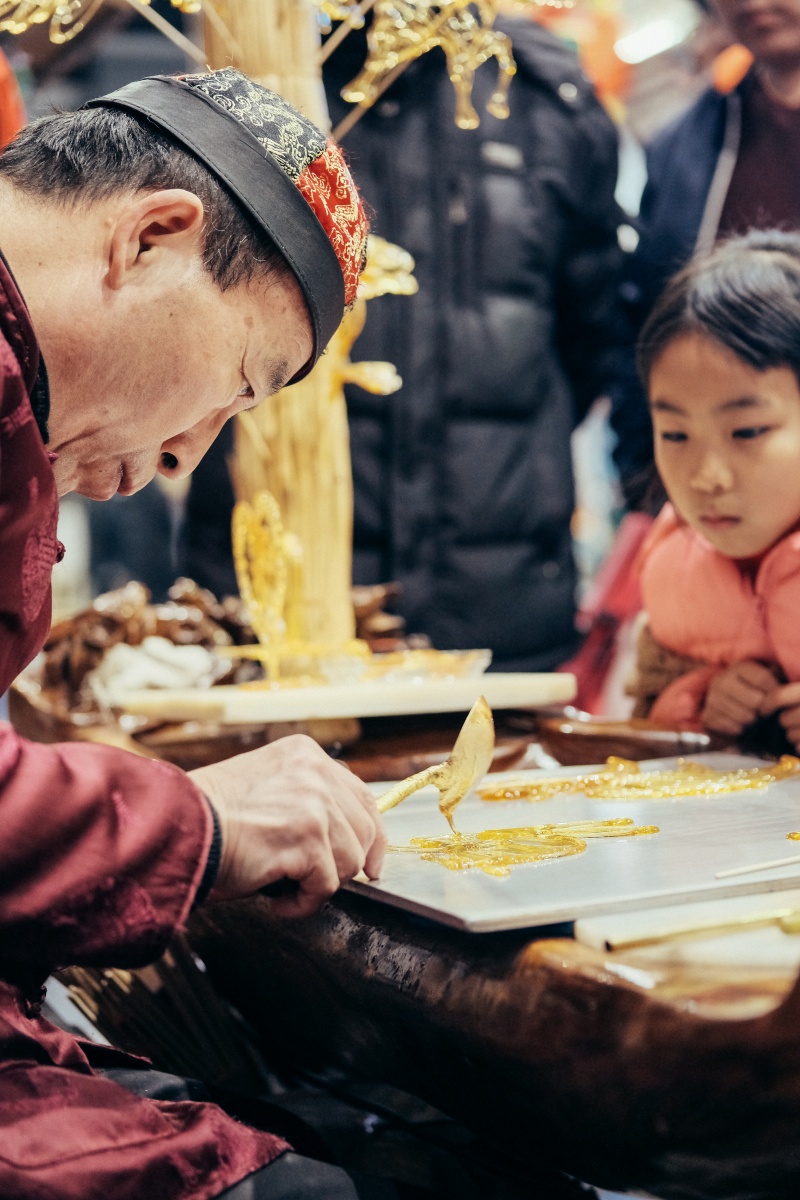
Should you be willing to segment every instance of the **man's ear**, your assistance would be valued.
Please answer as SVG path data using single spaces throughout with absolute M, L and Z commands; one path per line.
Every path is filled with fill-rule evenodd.
M 174 250 L 190 255 L 200 251 L 204 212 L 203 204 L 195 194 L 182 188 L 156 191 L 135 197 L 115 216 L 108 252 L 108 269 L 106 282 L 113 290 L 119 290 L 140 267 L 150 265 L 156 261 L 161 251 Z

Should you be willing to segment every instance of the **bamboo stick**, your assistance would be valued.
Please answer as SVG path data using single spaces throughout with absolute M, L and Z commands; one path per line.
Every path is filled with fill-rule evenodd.
M 136 12 L 147 20 L 184 53 L 205 68 L 206 64 L 206 53 L 198 47 L 142 0 L 127 0 L 127 2 Z
M 338 27 L 327 39 L 319 55 L 319 62 L 322 66 L 330 56 L 354 29 L 363 27 L 363 19 L 374 6 L 376 0 L 365 0 L 359 5 L 355 6 L 353 14 L 347 19 L 342 21 Z

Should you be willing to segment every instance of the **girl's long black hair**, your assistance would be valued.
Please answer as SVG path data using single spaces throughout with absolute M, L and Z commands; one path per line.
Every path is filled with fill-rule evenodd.
M 759 371 L 777 367 L 790 367 L 800 383 L 800 234 L 777 231 L 754 231 L 719 244 L 710 254 L 695 259 L 669 282 L 643 327 L 637 347 L 637 368 L 646 389 L 654 363 L 671 342 L 692 332 L 709 337 Z

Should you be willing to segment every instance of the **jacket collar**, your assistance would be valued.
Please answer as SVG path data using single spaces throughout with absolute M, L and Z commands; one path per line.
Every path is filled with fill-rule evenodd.
M 0 249 L 0 332 L 12 349 L 19 363 L 37 426 L 44 443 L 49 441 L 48 423 L 50 408 L 49 380 L 45 363 L 38 346 L 28 310 L 7 260 Z

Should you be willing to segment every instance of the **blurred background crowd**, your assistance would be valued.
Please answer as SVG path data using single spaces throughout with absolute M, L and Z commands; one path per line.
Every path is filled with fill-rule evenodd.
M 800 143 L 800 99 L 787 91 L 785 107 L 760 87 L 759 66 L 768 71 L 770 25 L 761 0 L 575 0 L 574 4 L 532 4 L 497 23 L 511 34 L 518 67 L 507 122 L 483 114 L 493 72 L 476 80 L 477 132 L 456 129 L 443 55 L 436 50 L 414 64 L 343 142 L 378 231 L 415 255 L 419 296 L 375 300 L 353 357 L 395 362 L 405 384 L 395 396 L 374 396 L 353 385 L 347 391 L 355 487 L 354 582 L 400 582 L 398 605 L 406 625 L 442 648 L 488 646 L 503 669 L 552 669 L 572 660 L 582 670 L 585 705 L 621 713 L 623 665 L 609 673 L 609 640 L 636 612 L 636 597 L 625 592 L 629 564 L 660 495 L 653 477 L 649 419 L 632 366 L 635 335 L 667 276 L 700 246 L 758 223 L 792 228 L 800 216 L 789 182 Z M 156 480 L 135 497 L 97 503 L 72 495 L 62 504 L 61 537 L 70 551 L 54 575 L 56 616 L 78 610 L 96 593 L 138 578 L 160 599 L 178 574 L 188 573 L 220 594 L 234 589 L 228 530 L 233 499 L 224 464 L 231 442 L 224 436 L 190 481 Z M 18 37 L 0 33 L 0 141 L 23 119 L 80 104 L 142 75 L 187 70 L 186 54 L 125 0 L 106 0 L 82 36 L 56 47 L 41 24 Z M 346 110 L 338 94 L 364 57 L 363 34 L 353 34 L 325 65 L 325 84 L 334 125 Z M 199 19 L 154 0 L 150 11 L 197 43 Z M 800 62 L 800 3 L 782 0 L 783 17 L 795 24 Z

